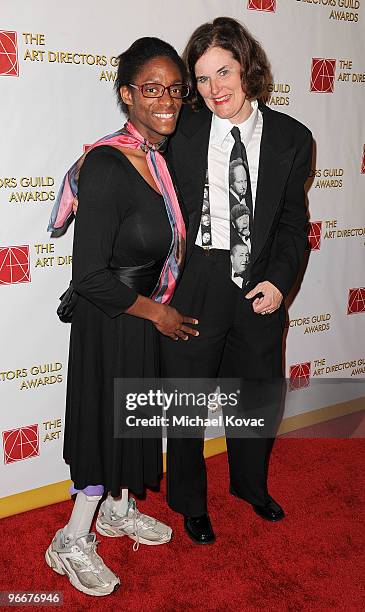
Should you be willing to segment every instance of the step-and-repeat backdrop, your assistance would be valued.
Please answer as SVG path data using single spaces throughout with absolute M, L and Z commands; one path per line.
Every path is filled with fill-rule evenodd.
M 69 478 L 67 466 L 61 461 L 69 327 L 58 320 L 55 312 L 59 297 L 71 280 L 72 227 L 61 239 L 51 239 L 45 230 L 63 173 L 88 144 L 120 127 L 121 121 L 112 90 L 116 72 L 116 56 L 140 36 L 153 35 L 166 39 L 181 52 L 191 32 L 202 23 L 222 14 L 234 17 L 245 23 L 262 43 L 271 59 L 274 78 L 270 89 L 268 103 L 271 108 L 294 116 L 312 129 L 315 145 L 309 200 L 311 253 L 301 288 L 290 308 L 285 367 L 289 381 L 286 415 L 295 415 L 358 396 L 365 371 L 365 284 L 364 273 L 365 217 L 365 124 L 363 114 L 365 95 L 365 0 L 160 0 L 135 2 L 71 0 L 53 4 L 44 0 L 2 0 L 0 16 L 0 307 L 0 387 L 1 401 L 0 424 L 0 498 Z M 329 381 L 321 398 L 315 390 L 315 380 Z

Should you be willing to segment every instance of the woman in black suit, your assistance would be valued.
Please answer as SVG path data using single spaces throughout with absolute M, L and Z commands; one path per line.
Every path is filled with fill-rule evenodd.
M 233 427 L 226 433 L 230 476 L 230 492 L 250 504 L 261 518 L 273 522 L 284 518 L 284 509 L 269 495 L 267 481 L 269 460 L 279 414 L 282 385 L 282 342 L 286 314 L 283 300 L 293 287 L 307 246 L 307 218 L 304 185 L 310 171 L 312 144 L 311 132 L 296 120 L 265 105 L 268 84 L 272 79 L 266 53 L 244 26 L 234 19 L 220 17 L 197 28 L 188 41 L 184 54 L 191 82 L 194 105 L 185 105 L 176 130 L 169 143 L 168 154 L 176 172 L 177 183 L 189 216 L 186 263 L 182 278 L 174 297 L 174 305 L 199 317 L 200 336 L 187 343 L 174 343 L 161 336 L 163 371 L 166 377 L 237 379 L 241 386 L 241 411 L 255 410 L 255 417 L 265 417 L 265 434 L 253 434 Z M 195 543 L 204 544 L 214 541 L 215 536 L 208 514 L 206 473 L 203 452 L 203 438 L 169 438 L 167 458 L 168 501 L 171 508 L 184 515 L 185 530 Z M 237 279 L 232 273 L 233 260 L 240 242 L 243 263 Z M 245 163 L 245 176 L 230 176 L 229 169 Z M 238 177 L 241 181 L 243 199 L 236 198 Z M 234 222 L 241 216 L 240 228 Z

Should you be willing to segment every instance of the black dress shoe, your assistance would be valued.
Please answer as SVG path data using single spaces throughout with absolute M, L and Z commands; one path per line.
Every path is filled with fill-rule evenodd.
M 198 544 L 210 544 L 214 542 L 216 538 L 209 518 L 208 514 L 204 514 L 198 517 L 194 517 L 184 516 L 184 527 L 186 532 L 192 541 Z
M 262 518 L 268 521 L 273 522 L 277 522 L 285 518 L 285 513 L 281 506 L 270 497 L 270 501 L 264 506 L 252 505 L 254 512 Z
M 285 513 L 281 506 L 274 500 L 270 497 L 269 502 L 264 506 L 256 505 L 252 505 L 254 512 L 262 518 L 268 521 L 273 522 L 277 522 L 285 518 Z M 238 497 L 242 499 L 233 488 L 230 484 L 229 490 L 232 495 Z

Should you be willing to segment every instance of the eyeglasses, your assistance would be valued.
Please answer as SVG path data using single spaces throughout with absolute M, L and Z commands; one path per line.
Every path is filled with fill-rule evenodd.
M 140 91 L 144 97 L 149 98 L 158 98 L 163 96 L 166 89 L 167 89 L 171 98 L 175 98 L 180 99 L 187 97 L 189 94 L 189 88 L 186 84 L 178 83 L 166 87 L 161 84 L 157 83 L 145 83 L 141 85 L 132 84 L 128 84 L 132 87 Z

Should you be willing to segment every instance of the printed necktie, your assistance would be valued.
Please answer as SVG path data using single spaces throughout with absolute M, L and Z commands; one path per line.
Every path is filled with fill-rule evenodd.
M 229 174 L 229 196 L 230 218 L 230 248 L 231 270 L 231 278 L 240 288 L 245 286 L 249 279 L 249 269 L 251 250 L 251 238 L 253 223 L 253 207 L 251 185 L 247 155 L 245 147 L 241 140 L 239 128 L 236 126 L 230 131 L 235 141 L 230 155 Z

